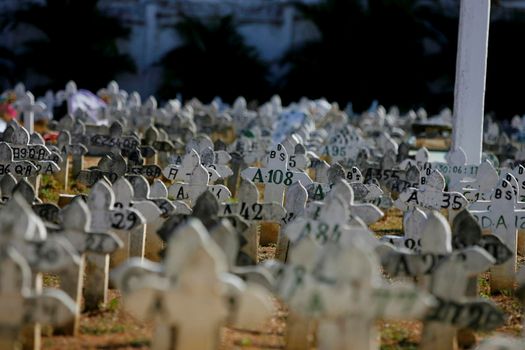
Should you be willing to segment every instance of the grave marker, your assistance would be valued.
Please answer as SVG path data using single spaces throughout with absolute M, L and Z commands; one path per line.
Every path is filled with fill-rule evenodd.
M 515 179 L 512 175 L 508 174 L 504 178 L 500 179 L 498 185 L 494 190 L 490 204 L 485 210 L 471 210 L 471 212 L 483 229 L 490 229 L 493 234 L 499 237 L 502 241 L 512 252 L 512 258 L 505 263 L 491 269 L 491 292 L 496 292 L 504 290 L 512 290 L 515 281 L 515 277 L 517 260 L 517 230 L 525 221 L 525 211 L 516 208 L 516 193 L 510 182 L 505 179 L 509 179 L 512 183 L 516 183 Z
M 311 185 L 312 181 L 306 173 L 302 172 L 296 172 L 288 170 L 288 155 L 283 145 L 277 144 L 269 153 L 267 159 L 267 164 L 266 168 L 262 168 L 250 167 L 245 169 L 241 172 L 241 176 L 248 179 L 256 184 L 265 184 L 264 202 L 276 202 L 282 205 L 285 190 L 295 182 L 301 182 L 305 186 Z
M 220 326 L 227 323 L 244 328 L 260 328 L 273 310 L 268 293 L 254 286 L 247 286 L 240 280 L 231 275 L 226 274 L 227 265 L 225 256 L 207 234 L 205 228 L 197 220 L 191 220 L 180 228 L 170 241 L 165 262 L 166 269 L 162 275 L 157 272 L 163 269 L 157 264 L 139 265 L 132 260 L 121 267 L 115 272 L 115 279 L 123 294 L 125 308 L 134 315 L 142 319 L 155 319 L 155 329 L 152 349 L 193 349 L 212 350 L 217 348 Z M 202 313 L 206 313 L 207 317 L 203 320 Z M 145 268 L 151 272 L 147 274 Z

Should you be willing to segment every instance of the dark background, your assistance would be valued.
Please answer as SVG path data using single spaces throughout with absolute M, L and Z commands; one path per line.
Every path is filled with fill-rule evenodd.
M 325 0 L 322 4 L 313 6 L 297 5 L 303 16 L 312 21 L 321 34 L 320 39 L 295 48 L 282 56 L 280 64 L 286 73 L 277 81 L 268 80 L 268 67 L 254 48 L 247 45 L 237 30 L 235 18 L 225 17 L 203 21 L 187 17 L 174 28 L 184 38 L 184 44 L 168 53 L 157 63 L 163 70 L 164 81 L 156 95 L 162 100 L 181 94 L 187 99 L 194 96 L 208 103 L 215 95 L 230 103 L 239 95 L 261 103 L 278 92 L 286 103 L 303 97 L 316 98 L 323 97 L 339 103 L 342 109 L 351 101 L 355 111 L 365 110 L 374 99 L 386 106 L 397 105 L 403 110 L 425 106 L 430 113 L 452 106 L 457 38 L 458 11 L 446 11 L 432 1 L 410 0 L 370 0 L 365 8 L 359 0 Z M 4 31 L 14 30 L 21 24 L 36 27 L 46 35 L 42 39 L 20 42 L 21 50 L 11 51 L 0 41 L 0 78 L 5 89 L 35 73 L 45 76 L 47 80 L 28 87 L 38 95 L 49 89 L 62 89 L 68 80 L 74 79 L 78 86 L 96 91 L 120 73 L 134 71 L 135 65 L 131 58 L 119 50 L 116 40 L 125 40 L 130 31 L 123 24 L 98 9 L 96 0 L 48 0 L 44 6 L 30 5 L 1 18 L 0 29 Z M 525 92 L 525 20 L 523 12 L 503 8 L 498 1 L 493 1 L 489 45 L 486 102 L 486 112 L 493 112 L 498 119 L 506 119 L 525 112 L 525 105 L 522 99 Z

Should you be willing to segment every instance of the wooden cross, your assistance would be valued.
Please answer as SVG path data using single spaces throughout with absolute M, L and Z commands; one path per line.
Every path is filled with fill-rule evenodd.
M 268 298 L 269 294 L 259 287 L 245 285 L 242 281 L 227 273 L 227 264 L 225 256 L 208 235 L 202 224 L 195 220 L 191 220 L 180 228 L 170 241 L 165 262 L 165 272 L 161 275 L 162 266 L 151 264 L 141 266 L 131 260 L 115 272 L 115 279 L 123 295 L 125 308 L 134 315 L 142 319 L 153 319 L 155 323 L 155 332 L 152 349 L 169 349 L 188 350 L 192 349 L 213 350 L 218 348 L 219 332 L 222 325 L 228 324 L 238 327 L 253 329 L 261 328 L 272 312 L 273 308 Z M 200 315 L 204 312 L 208 315 L 204 320 Z
M 128 174 L 137 175 L 141 175 L 145 177 L 149 180 L 154 180 L 162 175 L 162 170 L 158 165 L 154 164 L 144 164 L 144 159 L 139 148 L 136 148 L 128 153 L 127 172 Z
M 15 185 L 12 191 L 11 195 L 17 193 L 25 199 L 28 204 L 30 204 L 32 209 L 36 215 L 45 221 L 45 223 L 58 224 L 60 208 L 56 204 L 52 203 L 42 203 L 40 199 L 36 195 L 34 187 L 28 182 L 23 178 Z
M 209 185 L 209 169 L 204 168 L 199 162 L 193 169 L 190 174 L 188 183 L 178 183 L 176 182 L 171 185 L 168 190 L 170 195 L 177 200 L 187 200 L 192 204 L 203 192 L 208 191 L 212 192 L 221 202 L 225 201 L 232 195 L 226 186 L 220 185 Z
M 347 244 L 353 240 L 355 236 L 359 236 L 370 241 L 374 238 L 371 233 L 357 216 L 349 227 L 350 211 L 349 204 L 345 196 L 333 195 L 325 201 L 324 205 L 312 207 L 312 217 L 299 217 L 287 224 L 283 230 L 292 243 L 296 243 L 306 236 L 311 236 L 319 244 L 323 245 L 330 241 L 333 242 Z
M 85 306 L 86 311 L 95 310 L 107 303 L 109 278 L 109 265 L 110 261 L 109 254 L 96 254 L 92 252 L 87 252 L 86 257 L 86 273 L 84 294 Z M 100 180 L 91 189 L 91 191 L 86 201 L 90 215 L 90 225 L 88 228 L 90 232 L 100 232 L 104 233 L 112 232 L 113 213 L 112 210 L 115 200 L 115 196 L 109 184 L 105 180 Z
M 218 238 L 216 241 L 221 247 L 225 246 L 219 242 L 222 240 L 212 234 L 216 231 L 219 232 L 218 236 L 227 236 L 230 242 L 230 227 L 224 227 L 227 220 L 230 226 L 235 230 L 236 251 L 228 256 L 229 260 L 233 261 L 237 265 L 242 266 L 256 264 L 258 256 L 258 230 L 253 230 L 247 221 L 237 214 L 231 214 L 225 217 L 225 219 L 220 216 L 221 212 L 218 199 L 209 191 L 204 191 L 197 199 L 194 205 L 191 215 L 172 215 L 157 232 L 160 237 L 165 241 L 169 241 L 180 225 L 191 218 L 198 218 L 208 230 L 214 239 Z M 227 250 L 232 251 L 231 246 Z
M 153 202 L 144 201 L 136 204 L 133 200 L 133 189 L 130 183 L 125 177 L 121 177 L 116 182 L 112 184 L 112 189 L 115 196 L 115 201 L 113 207 L 114 214 L 112 227 L 115 229 L 115 232 L 124 243 L 123 249 L 111 254 L 110 267 L 118 266 L 124 261 L 132 257 L 144 258 L 148 222 L 147 219 L 154 221 L 160 220 L 161 211 Z M 150 235 L 154 235 L 158 227 L 158 222 L 154 222 L 155 231 L 150 231 Z
M 466 188 L 462 186 L 457 190 L 464 192 L 463 193 L 469 202 L 475 202 L 481 200 L 487 200 L 489 195 L 492 191 L 493 188 L 497 185 L 499 178 L 498 172 L 490 162 L 484 161 L 478 168 L 478 173 L 474 181 L 468 183 Z
M 144 143 L 153 147 L 156 152 L 154 157 L 148 159 L 148 164 L 158 164 L 162 167 L 167 166 L 168 162 L 168 155 L 176 150 L 174 143 L 168 139 L 161 140 L 162 134 L 159 129 L 156 128 L 151 124 L 144 133 Z
M 0 243 L 0 250 L 10 247 L 14 249 L 24 257 L 32 275 L 31 280 L 37 293 L 41 291 L 42 287 L 41 273 L 68 274 L 77 269 L 80 263 L 77 255 L 74 249 L 65 238 L 54 235 L 48 237 L 43 223 L 32 211 L 25 199 L 19 193 L 14 193 L 11 198 L 0 211 L 0 219 L 3 229 L 2 239 Z M 28 331 L 26 340 L 38 349 L 40 345 L 40 326 L 37 324 Z M 75 308 L 74 303 L 72 310 Z
M 0 317 L 0 349 L 17 349 L 24 345 L 28 348 L 29 344 L 21 344 L 20 333 L 25 325 L 34 324 L 46 324 L 58 326 L 68 323 L 75 314 L 76 306 L 73 300 L 60 290 L 50 289 L 40 293 L 31 289 L 31 273 L 29 265 L 22 255 L 15 248 L 8 246 L 0 247 L 0 307 L 4 311 Z M 38 340 L 34 345 L 35 350 L 40 350 L 40 343 Z
M 146 220 L 146 238 L 144 256 L 149 259 L 154 261 L 159 259 L 158 253 L 161 249 L 163 244 L 156 232 L 161 227 L 165 220 L 166 216 L 162 208 L 156 203 L 148 198 L 149 197 L 150 187 L 146 179 L 140 175 L 130 175 L 132 176 L 127 176 L 125 180 L 129 181 L 132 188 L 132 200 L 127 200 L 128 205 L 139 211 Z M 165 209 L 167 206 L 175 212 L 175 205 L 168 200 L 162 201 L 162 198 L 159 198 Z
M 43 112 L 45 109 L 45 105 L 41 102 L 35 102 L 34 96 L 31 92 L 27 91 L 21 99 L 17 99 L 14 105 L 17 110 L 23 114 L 24 125 L 27 130 L 32 134 L 34 130 L 34 112 Z
M 106 177 L 113 183 L 120 177 L 124 176 L 127 170 L 127 163 L 120 153 L 105 154 L 100 160 L 97 167 L 83 170 L 80 171 L 76 180 L 82 183 L 89 187 L 93 186 L 97 182 Z
M 68 114 L 72 114 L 74 111 L 71 110 L 71 105 L 69 102 L 69 98 L 71 97 L 78 92 L 77 86 L 75 82 L 71 80 L 72 81 L 68 81 L 66 85 L 64 90 L 61 90 L 56 93 L 56 99 L 59 104 L 66 103 L 67 107 Z
M 256 254 L 249 254 L 254 257 L 257 262 L 257 250 L 259 245 L 258 232 L 258 223 L 263 222 L 269 222 L 280 223 L 285 216 L 286 212 L 282 205 L 275 202 L 265 203 L 267 202 L 259 202 L 259 193 L 257 188 L 254 183 L 246 179 L 243 179 L 239 188 L 238 201 L 235 203 L 221 203 L 219 211 L 223 216 L 239 215 L 251 224 L 250 229 L 251 233 L 248 237 L 252 238 L 248 242 L 251 246 L 250 251 Z
M 481 227 L 474 216 L 467 210 L 462 210 L 454 219 L 452 225 L 452 244 L 454 250 L 464 249 L 471 246 L 479 246 L 488 252 L 495 260 L 495 265 L 499 265 L 504 263 L 513 257 L 513 253 L 511 249 L 505 245 L 499 237 L 493 234 L 483 234 Z
M 118 84 L 115 80 L 108 83 L 107 88 L 101 89 L 97 92 L 98 96 L 105 100 L 109 100 L 109 104 L 114 104 L 118 102 L 124 103 L 128 95 L 126 91 L 120 89 Z
M 399 168 L 402 169 L 406 169 L 412 166 L 414 166 L 421 170 L 422 170 L 429 159 L 429 152 L 427 148 L 425 147 L 421 147 L 412 158 L 406 157 L 401 158 L 403 159 L 398 159 L 399 161 Z
M 238 202 L 232 203 L 221 203 L 220 211 L 224 216 L 234 214 L 240 215 L 240 216 L 249 221 L 272 221 L 279 222 L 285 215 L 285 211 L 282 205 L 275 202 L 259 202 L 259 193 L 257 188 L 254 183 L 247 179 L 243 179 L 239 188 Z
M 57 145 L 62 155 L 64 163 L 61 168 L 67 178 L 68 174 L 69 162 L 68 155 L 72 155 L 72 168 L 71 173 L 73 178 L 76 178 L 80 172 L 83 168 L 84 157 L 88 152 L 87 147 L 80 143 L 72 143 L 71 135 L 68 130 L 64 130 L 60 132 L 57 141 Z M 65 182 L 65 186 L 68 184 Z
M 167 167 L 163 170 L 163 174 L 167 179 L 172 180 L 186 182 L 190 182 L 192 173 L 196 167 L 201 163 L 202 166 L 200 157 L 197 151 L 192 148 L 181 160 L 180 164 L 172 164 Z M 213 181 L 218 180 L 220 176 L 216 170 L 209 167 L 203 166 L 208 172 L 210 178 L 209 181 Z
M 80 307 L 82 300 L 82 296 L 85 267 L 84 262 L 84 256 L 86 252 L 102 255 L 109 254 L 122 247 L 123 243 L 114 233 L 108 232 L 93 232 L 89 231 L 91 218 L 88 206 L 80 197 L 75 197 L 71 203 L 64 208 L 60 214 L 61 218 L 61 225 L 59 234 L 67 239 L 81 256 L 82 259 L 77 272 L 71 270 L 71 273 L 61 276 L 61 288 L 76 302 L 77 308 L 77 312 L 74 321 L 61 329 L 61 334 L 73 335 L 77 334 L 80 321 Z M 89 290 L 85 294 L 90 295 Z
M 460 192 L 448 192 L 444 191 L 445 187 L 445 180 L 439 171 L 427 168 L 424 175 L 420 179 L 420 184 L 419 188 L 410 188 L 400 193 L 398 199 L 393 203 L 399 208 L 403 210 L 416 206 L 421 208 L 438 210 L 439 209 L 450 209 L 454 211 L 458 211 L 464 209 L 468 203 L 467 199 Z
M 241 172 L 241 176 L 248 179 L 256 184 L 265 184 L 264 202 L 276 202 L 282 205 L 285 190 L 295 182 L 301 182 L 305 186 L 311 185 L 312 181 L 306 173 L 302 172 L 296 172 L 288 170 L 288 155 L 283 145 L 278 144 L 271 149 L 268 155 L 266 168 L 248 167 Z
M 285 200 L 285 205 L 286 215 L 281 220 L 281 231 L 279 235 L 275 258 L 284 263 L 287 259 L 287 255 L 289 248 L 290 242 L 288 238 L 284 233 L 283 227 L 304 214 L 308 195 L 307 191 L 301 183 L 302 182 L 296 182 L 288 188 Z
M 381 318 L 393 319 L 422 318 L 432 304 L 432 297 L 410 285 L 387 285 L 382 281 L 378 262 L 370 246 L 358 238 L 350 245 L 328 244 L 321 249 L 305 236 L 304 241 L 293 248 L 289 264 L 279 271 L 277 289 L 278 295 L 285 300 L 292 311 L 303 317 L 318 319 L 319 326 L 317 333 L 319 349 L 364 349 L 379 349 L 375 320 Z M 302 337 L 308 335 L 303 330 Z
M 494 304 L 487 301 L 477 301 L 465 299 L 469 282 L 468 277 L 478 274 L 486 270 L 495 263 L 495 259 L 486 251 L 479 247 L 471 246 L 459 251 L 452 251 L 452 236 L 450 228 L 445 218 L 437 212 L 431 211 L 428 216 L 421 233 L 421 245 L 420 254 L 406 253 L 381 254 L 383 265 L 390 276 L 408 276 L 413 277 L 431 275 L 428 285 L 429 291 L 437 297 L 439 304 L 426 318 L 426 324 L 423 342 L 425 349 L 454 349 L 456 328 L 466 327 L 476 330 L 488 330 L 496 328 L 504 322 L 503 313 L 496 308 Z M 472 317 L 472 309 L 479 310 L 483 317 Z
M 215 151 L 210 147 L 206 147 L 200 154 L 201 160 L 201 164 L 208 169 L 212 169 L 216 171 L 220 179 L 225 179 L 234 174 L 233 172 L 227 164 L 228 164 L 232 157 L 225 151 Z M 212 177 L 210 181 L 215 181 Z
M 16 178 L 10 173 L 6 173 L 8 174 L 3 175 L 0 181 L 0 192 L 2 197 L 2 201 L 7 201 L 12 195 L 13 190 L 17 183 L 17 182 Z
M 383 242 L 387 242 L 393 245 L 398 249 L 405 248 L 415 252 L 419 252 L 421 248 L 421 230 L 427 219 L 427 214 L 417 207 L 413 207 L 403 214 L 403 236 L 388 235 L 382 236 L 380 240 Z
M 306 155 L 307 151 L 305 146 L 303 145 L 300 137 L 296 134 L 292 134 L 284 140 L 282 144 L 285 148 L 289 156 L 288 159 L 288 164 L 289 170 L 294 171 L 304 171 L 308 168 L 309 160 Z
M 140 146 L 140 140 L 134 135 L 123 135 L 123 127 L 120 122 L 116 121 L 108 128 L 104 134 L 94 134 L 90 136 L 86 144 L 89 154 L 93 156 L 100 156 L 110 152 L 114 152 L 118 150 L 125 154 L 135 149 Z
M 512 251 L 513 255 L 507 262 L 491 269 L 491 292 L 496 292 L 504 290 L 512 290 L 515 281 L 515 277 L 517 260 L 517 229 L 522 226 L 525 218 L 525 210 L 517 209 L 517 193 L 511 184 L 512 181 L 517 188 L 516 180 L 512 175 L 508 174 L 499 180 L 498 186 L 494 189 L 490 206 L 483 210 L 471 210 L 471 212 L 483 229 L 490 229 L 493 234 L 499 237 L 506 246 Z
M 185 202 L 181 201 L 172 201 L 168 199 L 168 190 L 165 184 L 159 179 L 155 179 L 151 185 L 149 195 L 149 199 L 156 203 L 163 212 L 163 216 L 168 216 L 171 214 L 180 214 L 187 215 L 191 214 L 191 209 Z M 172 211 L 172 206 L 174 208 Z
M 504 174 L 509 173 L 515 177 L 517 182 L 517 186 L 518 196 L 517 194 L 518 202 L 518 206 L 525 207 L 525 203 L 521 205 L 521 203 L 525 202 L 525 166 L 519 164 L 512 169 L 505 168 L 501 169 L 501 173 Z M 517 251 L 519 255 L 525 256 L 525 228 L 521 228 L 521 224 L 518 229 L 518 244 Z
M 17 178 L 37 176 L 38 170 L 36 166 L 31 162 L 26 160 L 18 161 L 13 160 L 13 151 L 10 145 L 4 142 L 0 142 L 0 175 L 4 175 L 8 173 L 13 174 Z

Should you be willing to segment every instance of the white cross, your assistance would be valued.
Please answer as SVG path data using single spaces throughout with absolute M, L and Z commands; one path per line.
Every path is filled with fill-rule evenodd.
M 47 288 L 42 294 L 30 289 L 31 272 L 28 264 L 22 255 L 13 247 L 2 247 L 2 254 L 0 260 L 0 307 L 3 311 L 0 317 L 0 348 L 5 349 L 12 349 L 21 348 L 20 334 L 24 325 L 29 324 L 42 323 L 57 326 L 65 324 L 71 320 L 75 314 L 76 306 L 72 299 L 60 290 Z
M 112 189 L 115 196 L 115 201 L 112 209 L 114 213 L 113 220 L 113 228 L 117 230 L 115 232 L 124 243 L 124 248 L 111 255 L 110 267 L 117 266 L 125 260 L 131 257 L 137 257 L 142 258 L 144 257 L 148 219 L 155 221 L 160 219 L 161 211 L 154 203 L 145 201 L 141 203 L 135 203 L 133 200 L 133 189 L 129 181 L 125 177 L 121 177 L 112 184 Z M 128 224 L 129 217 L 137 217 L 137 220 L 133 220 Z M 156 235 L 156 231 L 151 233 Z M 119 224 L 117 227 L 115 223 Z
M 24 126 L 30 133 L 34 133 L 34 112 L 45 112 L 45 105 L 41 102 L 36 102 L 35 104 L 35 99 L 32 93 L 28 91 L 21 99 L 17 100 L 14 104 L 15 107 L 18 111 L 23 113 Z
M 445 180 L 439 171 L 427 168 L 424 175 L 421 176 L 419 188 L 410 188 L 400 193 L 398 199 L 393 203 L 399 208 L 403 210 L 413 207 L 418 207 L 428 209 L 450 209 L 457 211 L 464 209 L 468 203 L 467 199 L 459 192 L 448 192 L 444 191 L 445 185 Z
M 522 226 L 525 219 L 525 210 L 517 208 L 517 191 L 512 184 L 513 182 L 517 188 L 516 180 L 512 175 L 508 174 L 500 179 L 498 186 L 494 189 L 491 200 L 490 205 L 484 209 L 470 210 L 483 229 L 490 229 L 493 234 L 499 237 L 502 241 L 512 252 L 513 256 L 510 260 L 503 264 L 495 267 L 491 270 L 491 291 L 512 290 L 514 285 L 517 260 L 517 229 Z M 508 178 L 511 182 L 507 181 Z
M 186 182 L 191 181 L 192 173 L 197 166 L 201 163 L 207 171 L 209 175 L 209 181 L 213 182 L 220 178 L 219 172 L 213 168 L 208 165 L 202 164 L 200 156 L 195 149 L 191 149 L 182 159 L 180 164 L 174 164 L 170 165 L 163 170 L 163 174 L 167 179 L 172 180 Z
M 316 318 L 320 321 L 317 333 L 319 349 L 325 350 L 334 349 L 347 349 L 351 348 L 367 350 L 378 349 L 375 320 L 383 318 L 392 319 L 421 318 L 432 304 L 432 298 L 426 293 L 417 289 L 411 285 L 388 285 L 382 281 L 378 262 L 371 248 L 359 239 L 348 245 L 329 244 L 321 248 L 306 236 L 292 250 L 289 264 L 280 269 L 277 285 L 278 294 L 286 301 L 291 311 L 307 318 Z M 303 338 L 308 335 L 303 333 Z
M 393 245 L 397 248 L 406 248 L 418 252 L 421 247 L 421 230 L 427 219 L 427 215 L 421 209 L 414 207 L 404 213 L 403 222 L 403 236 L 388 235 L 382 236 L 380 240 L 383 242 L 387 242 Z
M 313 182 L 305 172 L 296 172 L 288 170 L 288 155 L 283 145 L 278 144 L 271 149 L 268 155 L 266 168 L 248 167 L 241 172 L 241 176 L 246 178 L 257 184 L 265 184 L 264 202 L 276 202 L 282 205 L 285 190 L 295 182 L 300 181 L 305 187 Z
M 72 114 L 74 111 L 71 110 L 71 105 L 69 102 L 70 97 L 77 93 L 78 91 L 76 83 L 73 81 L 69 81 L 66 85 L 64 90 L 61 90 L 56 93 L 56 99 L 59 104 L 61 104 L 65 102 L 67 104 L 67 108 L 68 114 Z
M 171 185 L 168 190 L 170 196 L 177 200 L 187 200 L 192 203 L 205 191 L 210 191 L 222 202 L 226 201 L 232 195 L 226 186 L 220 185 L 209 185 L 209 168 L 208 170 L 198 162 L 198 163 L 187 177 L 189 177 L 189 181 L 185 183 L 178 183 L 176 182 Z M 195 153 L 197 160 L 199 156 Z
M 481 164 L 483 128 L 485 84 L 490 10 L 490 0 L 461 0 L 457 56 L 453 127 L 453 145 L 454 149 L 462 148 L 465 152 L 469 164 Z
M 269 294 L 262 289 L 245 284 L 233 275 L 227 274 L 227 262 L 224 254 L 208 235 L 201 223 L 196 220 L 192 220 L 180 227 L 169 243 L 164 267 L 152 263 L 140 265 L 132 260 L 115 271 L 115 279 L 123 295 L 125 308 L 134 315 L 142 319 L 153 319 L 155 323 L 155 334 L 152 349 L 193 349 L 212 350 L 217 348 L 221 326 L 227 324 L 237 327 L 256 329 L 261 328 L 274 310 L 269 298 Z M 176 329 L 176 337 L 173 337 L 172 329 Z M 206 313 L 207 317 L 201 318 L 202 313 Z M 159 275 L 160 270 L 166 271 Z

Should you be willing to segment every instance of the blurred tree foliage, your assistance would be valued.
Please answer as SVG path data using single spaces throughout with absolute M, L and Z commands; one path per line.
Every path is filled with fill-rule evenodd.
M 283 59 L 283 63 L 289 65 L 289 71 L 285 78 L 282 90 L 286 99 L 295 99 L 303 95 L 311 97 L 325 97 L 344 103 L 351 99 L 357 110 L 365 109 L 375 98 L 385 105 L 397 104 L 406 107 L 423 100 L 428 90 L 427 83 L 429 73 L 426 69 L 424 39 L 435 34 L 422 17 L 424 8 L 419 6 L 420 0 L 370 0 L 366 8 L 360 0 L 327 0 L 318 5 L 298 5 L 305 17 L 313 22 L 321 34 L 320 40 L 308 43 L 289 52 Z
M 357 111 L 367 108 L 374 99 L 387 106 L 395 104 L 403 108 L 423 106 L 435 112 L 446 106 L 452 107 L 454 86 L 458 28 L 458 11 L 448 11 L 437 2 L 413 0 L 369 0 L 366 7 L 358 0 L 326 0 L 318 5 L 298 5 L 301 12 L 314 23 L 321 35 L 321 39 L 288 51 L 281 63 L 290 68 L 280 87 L 285 100 L 296 99 L 303 95 L 313 98 L 324 97 L 344 104 L 351 100 Z M 491 20 L 488 61 L 486 104 L 486 111 L 496 111 L 499 118 L 510 118 L 513 114 L 525 112 L 520 96 L 525 93 L 522 82 L 525 78 L 525 70 L 519 68 L 525 59 L 525 22 L 523 13 L 498 8 L 498 2 L 493 2 L 493 16 Z
M 160 62 L 164 69 L 164 80 L 159 92 L 160 97 L 171 97 L 180 92 L 184 98 L 190 98 L 196 96 L 207 103 L 216 96 L 220 96 L 225 101 L 232 102 L 237 97 L 242 95 L 247 99 L 266 99 L 269 94 L 266 65 L 259 57 L 255 49 L 245 43 L 243 38 L 237 31 L 232 17 L 228 16 L 209 20 L 205 22 L 189 17 L 185 17 L 175 25 L 175 29 L 181 37 L 184 43 L 166 54 Z
M 125 72 L 133 72 L 135 68 L 133 61 L 128 55 L 121 53 L 117 45 L 117 40 L 128 38 L 129 30 L 123 26 L 119 20 L 100 11 L 97 6 L 98 0 L 48 0 L 43 4 L 32 3 L 2 17 L 2 24 L 5 30 L 15 30 L 23 25 L 34 29 L 35 35 L 25 39 L 20 45 L 21 49 L 9 53 L 19 70 L 14 78 L 21 81 L 26 80 L 25 76 L 36 73 L 46 78 L 41 85 L 30 88 L 39 94 L 50 88 L 55 89 L 63 88 L 67 81 L 74 80 L 79 87 L 96 90 L 105 85 L 120 73 Z M 2 57 L 10 57 L 6 52 Z

